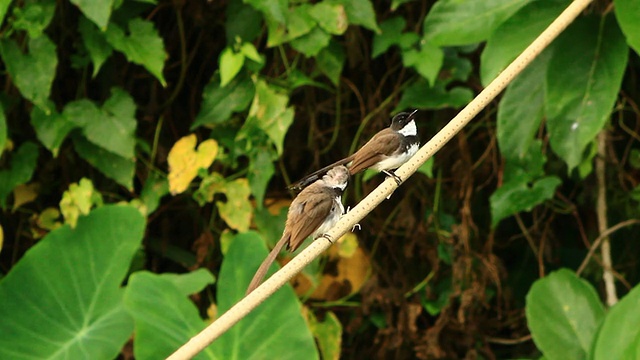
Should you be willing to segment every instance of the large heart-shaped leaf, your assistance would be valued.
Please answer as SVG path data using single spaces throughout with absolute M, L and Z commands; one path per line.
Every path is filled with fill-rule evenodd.
M 528 325 L 535 343 L 547 359 L 587 359 L 591 348 L 593 339 L 604 316 L 604 308 L 595 290 L 592 285 L 576 276 L 571 270 L 561 269 L 534 283 L 526 297 L 526 315 Z
M 135 252 L 140 246 L 145 222 L 144 218 L 134 207 L 112 205 L 102 207 L 79 219 L 75 229 L 64 226 L 53 231 L 31 248 L 0 283 L 0 359 L 114 359 L 133 331 L 133 321 L 124 308 L 122 302 L 123 293 L 121 286 Z

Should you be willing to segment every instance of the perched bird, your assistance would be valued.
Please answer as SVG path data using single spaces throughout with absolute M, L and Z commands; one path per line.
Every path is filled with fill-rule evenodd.
M 293 252 L 300 246 L 305 239 L 311 235 L 316 239 L 320 237 L 326 237 L 325 233 L 335 225 L 345 211 L 341 198 L 349 179 L 349 170 L 344 166 L 336 166 L 328 171 L 323 177 L 305 188 L 296 196 L 289 207 L 283 235 L 257 270 L 246 292 L 248 294 L 260 285 L 269 268 L 285 244 L 289 251 Z
M 418 110 L 410 112 L 401 112 L 393 117 L 390 127 L 381 130 L 356 152 L 350 156 L 325 167 L 305 177 L 288 187 L 294 190 L 300 190 L 315 181 L 332 168 L 339 165 L 347 165 L 351 175 L 355 174 L 369 168 L 382 172 L 391 177 L 400 185 L 402 180 L 391 171 L 402 165 L 417 152 L 419 145 L 415 116 Z

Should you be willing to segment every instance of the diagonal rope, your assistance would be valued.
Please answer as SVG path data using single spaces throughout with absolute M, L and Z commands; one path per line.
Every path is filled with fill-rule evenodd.
M 538 55 L 590 4 L 592 0 L 575 0 L 495 79 L 455 117 L 427 143 L 405 164 L 395 171 L 396 175 L 405 180 L 449 141 L 482 110 Z M 167 359 L 174 360 L 192 358 L 245 316 L 286 283 L 317 257 L 331 246 L 330 242 L 324 239 L 319 239 L 310 244 L 306 249 L 293 259 L 256 289 L 223 314 L 214 322 L 191 339 Z M 391 194 L 398 186 L 392 178 L 388 178 L 367 196 L 348 213 L 344 215 L 334 228 L 327 233 L 332 239 L 337 239 L 348 231 Z

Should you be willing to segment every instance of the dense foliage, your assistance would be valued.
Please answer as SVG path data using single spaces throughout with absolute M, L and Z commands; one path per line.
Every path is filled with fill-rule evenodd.
M 286 184 L 350 153 L 388 123 L 392 113 L 411 108 L 419 108 L 418 127 L 423 143 L 439 130 L 569 5 L 570 0 L 391 0 L 327 0 L 315 2 L 282 0 L 174 1 L 140 0 L 0 0 L 2 83 L 0 109 L 0 358 L 122 358 L 155 359 L 164 358 L 240 299 L 255 269 L 281 234 L 290 198 Z M 637 358 L 640 351 L 640 302 L 637 230 L 640 198 L 640 83 L 640 11 L 636 0 L 596 1 L 486 109 L 351 233 L 295 279 L 199 355 L 203 358 L 231 359 L 268 358 L 502 358 L 595 359 Z M 352 207 L 383 179 L 371 171 L 353 178 L 343 200 Z

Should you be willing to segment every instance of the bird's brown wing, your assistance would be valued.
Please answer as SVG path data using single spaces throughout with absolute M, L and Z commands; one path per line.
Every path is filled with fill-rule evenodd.
M 385 158 L 382 157 L 390 155 L 389 150 L 390 148 L 392 152 L 400 146 L 400 139 L 396 133 L 389 128 L 386 128 L 377 133 L 375 136 L 359 149 L 354 155 L 353 161 L 349 169 L 352 175 L 362 171 L 376 164 Z
M 287 248 L 291 251 L 295 251 L 302 243 L 305 239 L 316 231 L 328 217 L 333 205 L 333 196 L 326 194 L 319 194 L 318 192 L 323 190 L 312 189 L 309 187 L 304 190 L 312 190 L 316 193 L 308 197 L 306 201 L 300 205 L 302 205 L 301 211 L 297 213 L 289 219 L 288 224 L 291 234 L 290 240 Z

